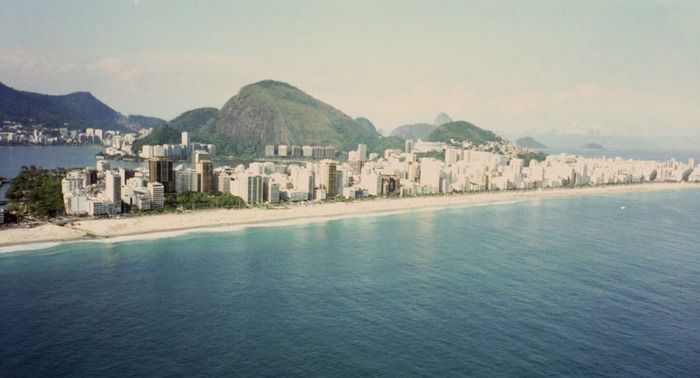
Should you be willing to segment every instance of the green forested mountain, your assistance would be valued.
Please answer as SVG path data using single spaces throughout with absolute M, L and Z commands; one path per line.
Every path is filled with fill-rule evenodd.
M 365 126 L 357 123 L 351 118 L 333 107 L 314 98 L 289 84 L 273 81 L 262 81 L 242 88 L 238 94 L 232 97 L 214 117 L 208 121 L 198 134 L 219 140 L 224 137 L 232 137 L 237 140 L 260 146 L 269 144 L 308 145 L 331 145 L 342 151 L 355 149 L 358 143 L 366 143 L 371 150 L 377 146 L 379 137 Z
M 517 139 L 515 143 L 519 146 L 524 148 L 537 149 L 545 149 L 548 147 L 531 137 L 527 136 Z
M 136 125 L 136 129 L 146 128 L 150 128 L 166 123 L 166 121 L 160 118 L 140 115 L 129 115 L 127 118 L 130 125 Z
M 362 117 L 360 117 L 355 119 L 355 122 L 363 126 L 378 136 L 380 135 L 375 126 L 371 121 L 366 118 Z
M 97 99 L 91 94 L 87 92 L 77 92 L 65 95 L 48 95 L 16 90 L 0 83 L 0 121 L 13 121 L 25 124 L 40 124 L 50 127 L 67 127 L 71 129 L 98 128 L 96 129 L 128 131 L 148 127 L 165 121 L 143 116 L 133 116 L 127 117 L 119 113 Z
M 178 130 L 167 124 L 162 124 L 154 128 L 149 135 L 135 140 L 132 146 L 134 153 L 138 155 L 141 151 L 141 147 L 144 145 L 181 144 L 181 132 Z
M 450 143 L 451 139 L 459 142 L 464 141 L 469 141 L 478 145 L 493 141 L 500 141 L 503 139 L 491 131 L 484 130 L 468 122 L 462 121 L 457 121 L 442 125 L 432 132 L 428 138 L 430 141 Z
M 169 122 L 170 126 L 179 131 L 193 132 L 198 130 L 203 126 L 218 113 L 218 109 L 209 107 L 190 110 L 183 113 Z
M 393 136 L 405 139 L 417 140 L 419 139 L 426 140 L 428 137 L 437 127 L 431 124 L 423 123 L 415 124 L 404 125 L 397 128 L 392 131 L 391 136 Z

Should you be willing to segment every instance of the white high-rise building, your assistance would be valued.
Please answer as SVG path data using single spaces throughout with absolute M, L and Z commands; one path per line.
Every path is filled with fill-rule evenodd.
M 112 203 L 114 208 L 114 212 L 119 213 L 121 212 L 121 179 L 120 175 L 117 171 L 113 170 L 109 170 L 105 172 L 105 197 L 108 201 Z
M 147 187 L 149 195 L 152 208 L 158 208 L 164 206 L 164 187 L 161 183 L 157 182 L 150 182 Z
M 176 172 L 176 192 L 181 193 L 193 191 L 199 191 L 199 175 L 196 170 L 190 169 L 184 169 Z
M 246 204 L 253 205 L 260 205 L 263 201 L 263 186 L 262 177 L 258 175 L 239 174 L 230 182 L 230 191 L 232 195 L 242 198 Z
M 367 146 L 364 144 L 358 144 L 357 153 L 357 157 L 359 161 L 366 161 L 367 159 Z
M 189 133 L 185 131 L 186 132 L 182 132 L 181 137 L 181 144 L 186 147 L 190 145 L 190 138 Z

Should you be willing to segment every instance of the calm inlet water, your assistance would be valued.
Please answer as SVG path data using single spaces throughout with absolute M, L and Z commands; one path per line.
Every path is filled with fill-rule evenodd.
M 304 223 L 279 227 L 256 227 L 221 233 L 197 233 L 160 239 L 112 243 L 84 242 L 61 245 L 40 250 L 0 253 L 0 376 L 120 376 L 215 375 L 248 376 L 603 376 L 692 377 L 700 374 L 700 189 L 677 191 L 554 199 Z

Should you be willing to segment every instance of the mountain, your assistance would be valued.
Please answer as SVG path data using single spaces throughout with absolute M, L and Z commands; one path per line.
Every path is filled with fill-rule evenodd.
M 138 155 L 141 151 L 143 145 L 151 145 L 174 144 L 180 144 L 181 140 L 181 132 L 178 130 L 167 124 L 162 124 L 153 128 L 150 134 L 144 137 L 135 140 L 132 146 L 133 151 Z
M 484 130 L 468 122 L 462 121 L 457 121 L 442 125 L 430 134 L 428 140 L 435 142 L 441 142 L 450 143 L 452 139 L 459 142 L 464 141 L 469 141 L 478 145 L 493 141 L 500 141 L 503 139 L 491 131 Z
M 445 113 L 439 113 L 436 117 L 434 123 L 435 126 L 438 127 L 444 124 L 450 123 L 454 121 Z
M 169 122 L 169 125 L 175 129 L 181 132 L 185 131 L 189 132 L 193 132 L 200 129 L 203 126 L 218 113 L 219 109 L 208 107 L 191 110 L 183 113 Z
M 130 128 L 151 128 L 167 123 L 167 121 L 156 117 L 152 117 L 140 115 L 130 115 L 127 117 L 128 123 L 133 126 Z
M 547 146 L 539 142 L 533 138 L 528 136 L 517 139 L 515 143 L 519 146 L 524 148 L 537 149 L 545 149 L 548 147 Z
M 42 124 L 49 127 L 67 127 L 71 129 L 98 128 L 96 129 L 125 131 L 143 129 L 145 124 L 152 125 L 156 119 L 142 116 L 133 116 L 127 117 L 119 113 L 100 101 L 88 92 L 77 92 L 65 95 L 48 95 L 16 90 L 0 82 L 0 120 L 18 122 L 26 124 Z M 164 122 L 162 119 L 157 122 Z
M 380 135 L 375 126 L 371 121 L 366 118 L 361 117 L 355 119 L 355 122 L 363 126 L 378 136 Z
M 397 128 L 392 131 L 391 136 L 399 137 L 405 139 L 417 140 L 420 139 L 426 140 L 428 137 L 436 128 L 434 125 L 425 123 L 420 123 L 418 124 L 414 124 L 404 125 Z
M 200 135 L 231 137 L 262 145 L 273 144 L 333 146 L 342 151 L 355 149 L 358 143 L 366 143 L 370 149 L 377 144 L 378 136 L 366 127 L 357 123 L 351 118 L 333 107 L 314 98 L 289 84 L 268 80 L 245 86 L 223 106 L 221 110 L 199 131 Z

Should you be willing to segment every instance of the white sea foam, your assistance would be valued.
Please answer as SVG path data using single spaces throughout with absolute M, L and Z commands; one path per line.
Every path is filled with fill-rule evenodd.
M 44 243 L 26 244 L 0 247 L 0 254 L 30 251 L 47 249 L 50 248 L 65 244 L 66 243 L 60 242 L 42 242 Z

